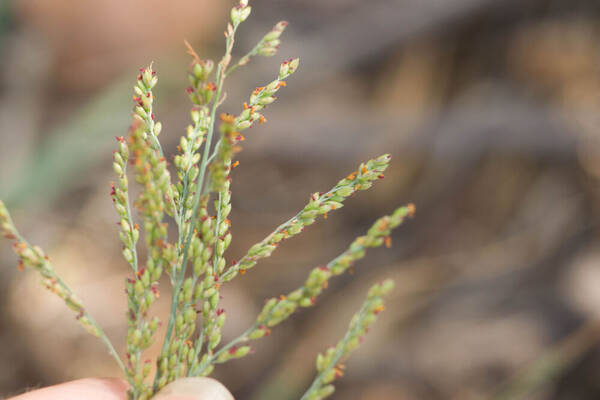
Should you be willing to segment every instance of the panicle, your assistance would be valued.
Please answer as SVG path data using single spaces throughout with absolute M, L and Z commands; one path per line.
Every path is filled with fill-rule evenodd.
M 371 248 L 391 244 L 390 232 L 414 213 L 414 206 L 409 204 L 376 221 L 366 234 L 355 239 L 343 253 L 325 265 L 314 268 L 300 287 L 289 293 L 267 301 L 251 327 L 225 345 L 220 345 L 227 312 L 219 306 L 222 285 L 256 265 L 259 260 L 270 256 L 281 242 L 298 234 L 322 216 L 341 208 L 348 197 L 369 187 L 383 175 L 389 164 L 390 155 L 383 155 L 365 162 L 326 192 L 313 193 L 303 209 L 249 249 L 245 255 L 228 268 L 225 253 L 232 241 L 229 216 L 231 212 L 231 171 L 239 162 L 233 160 L 245 139 L 243 131 L 266 121 L 264 109 L 275 102 L 277 93 L 299 66 L 299 58 L 290 58 L 281 63 L 275 79 L 253 90 L 239 114 L 217 113 L 225 98 L 224 81 L 228 75 L 255 55 L 272 56 L 279 50 L 281 36 L 288 24 L 282 20 L 261 38 L 258 44 L 236 63 L 231 63 L 236 30 L 251 14 L 248 0 L 239 0 L 230 12 L 230 19 L 225 32 L 225 54 L 218 63 L 200 58 L 188 42 L 184 42 L 192 59 L 188 75 L 189 85 L 186 91 L 192 103 L 191 122 L 179 142 L 177 154 L 172 159 L 176 182 L 171 183 L 171 173 L 159 139 L 163 125 L 155 118 L 153 89 L 158 80 L 152 64 L 140 70 L 134 88 L 133 122 L 127 138 L 118 137 L 112 165 L 117 178 L 111 185 L 110 195 L 117 213 L 122 255 L 132 270 L 125 283 L 127 298 L 127 326 L 125 363 L 80 301 L 55 272 L 44 252 L 23 239 L 15 227 L 4 203 L 0 201 L 0 233 L 14 242 L 13 248 L 19 259 L 19 269 L 32 268 L 41 275 L 43 285 L 62 299 L 85 329 L 105 342 L 130 384 L 128 400 L 148 400 L 168 383 L 185 376 L 204 376 L 211 373 L 215 365 L 253 353 L 247 342 L 269 335 L 272 329 L 300 308 L 312 306 L 333 277 L 343 274 Z M 357 346 L 370 325 L 384 308 L 382 297 L 394 286 L 390 280 L 372 287 L 362 309 L 351 321 L 348 333 L 337 345 L 317 357 L 317 377 L 301 400 L 323 399 L 334 392 L 332 381 L 343 374 L 343 362 Z M 144 353 L 152 344 L 161 323 L 159 319 L 148 315 L 150 307 L 160 295 L 158 284 L 164 270 L 168 273 L 172 287 L 171 308 L 162 347 L 156 361 L 154 381 L 150 384 L 151 361 L 144 358 Z M 127 169 L 131 165 L 140 190 L 132 204 Z M 177 237 L 170 242 L 165 214 L 173 219 Z M 144 250 L 137 252 L 142 230 Z M 132 205 L 142 228 L 134 221 Z

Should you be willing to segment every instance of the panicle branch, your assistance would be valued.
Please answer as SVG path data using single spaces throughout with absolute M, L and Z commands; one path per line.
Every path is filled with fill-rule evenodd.
M 162 130 L 162 124 L 159 122 L 155 122 L 155 116 L 153 109 L 154 96 L 152 90 L 158 81 L 158 78 L 151 64 L 150 66 L 140 69 L 140 73 L 137 77 L 137 82 L 134 88 L 134 119 L 138 121 L 141 132 L 141 137 L 144 141 L 148 140 L 149 144 L 157 153 L 154 157 L 158 166 L 161 170 L 156 172 L 160 174 L 155 184 L 159 186 L 161 198 L 156 205 L 159 209 L 158 211 L 162 213 L 163 209 L 177 220 L 178 211 L 175 206 L 174 195 L 171 185 L 169 172 L 166 168 L 166 160 L 158 137 Z
M 268 57 L 274 56 L 279 48 L 281 42 L 279 38 L 289 23 L 286 21 L 280 21 L 266 34 L 263 37 L 252 50 L 242 57 L 241 57 L 239 61 L 227 70 L 226 75 L 230 74 L 239 67 L 247 64 L 251 58 L 257 55 Z
M 343 375 L 345 367 L 343 363 L 359 345 L 371 325 L 376 321 L 378 314 L 384 310 L 383 296 L 387 295 L 393 288 L 394 284 L 390 279 L 371 287 L 366 300 L 358 313 L 354 315 L 350 323 L 348 331 L 342 340 L 334 347 L 329 348 L 326 352 L 318 355 L 316 361 L 317 375 L 312 384 L 302 397 L 301 400 L 321 400 L 331 395 L 335 390 L 331 382 Z
M 135 269 L 133 277 L 127 279 L 125 284 L 128 301 L 127 357 L 129 372 L 135 382 L 135 386 L 130 389 L 130 397 L 137 399 L 148 399 L 152 394 L 152 387 L 145 382 L 150 372 L 151 360 L 147 359 L 143 360 L 143 353 L 153 342 L 153 337 L 161 323 L 157 317 L 148 320 L 147 312 L 159 294 L 158 282 L 166 265 L 174 264 L 174 252 L 171 245 L 167 243 L 167 225 L 163 220 L 166 201 L 171 193 L 170 178 L 165 159 L 151 142 L 151 138 L 146 132 L 147 125 L 138 119 L 134 119 L 128 140 L 133 155 L 131 161 L 135 168 L 135 181 L 141 185 L 142 190 L 134 203 L 143 221 L 146 247 L 148 251 L 145 265 Z M 136 229 L 138 225 L 131 223 Z
M 313 193 L 310 198 L 309 203 L 297 214 L 289 220 L 283 223 L 264 239 L 251 247 L 246 255 L 232 265 L 219 279 L 224 282 L 231 280 L 239 273 L 244 273 L 255 265 L 259 260 L 270 256 L 282 241 L 298 234 L 308 226 L 314 223 L 319 215 L 327 216 L 328 212 L 339 209 L 343 206 L 344 200 L 356 192 L 370 188 L 373 182 L 383 178 L 383 173 L 387 168 L 391 159 L 390 155 L 386 154 L 361 164 L 356 171 L 352 172 L 345 178 L 341 180 L 331 189 L 327 192 Z
M 13 241 L 13 250 L 19 259 L 18 266 L 19 270 L 23 270 L 26 268 L 31 268 L 37 271 L 41 277 L 41 282 L 43 286 L 63 300 L 67 307 L 75 313 L 77 320 L 84 329 L 92 335 L 100 338 L 105 344 L 122 371 L 125 373 L 126 368 L 114 347 L 104 332 L 86 309 L 81 301 L 72 291 L 67 285 L 56 273 L 50 262 L 49 258 L 40 247 L 29 244 L 20 234 L 16 228 L 4 203 L 0 199 L 0 233 L 8 239 Z M 133 382 L 128 379 L 130 384 Z

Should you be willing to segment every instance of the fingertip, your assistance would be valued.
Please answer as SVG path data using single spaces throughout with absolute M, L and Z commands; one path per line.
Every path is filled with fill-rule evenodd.
M 99 393 L 105 396 L 108 396 L 107 399 L 125 399 L 127 391 L 129 387 L 128 383 L 125 380 L 117 378 L 88 378 L 80 380 L 82 385 L 89 388 L 93 388 Z
M 152 400 L 234 400 L 234 398 L 224 385 L 212 378 L 202 377 L 190 377 L 177 380 L 165 386 Z
M 127 383 L 121 379 L 113 378 L 85 378 L 28 392 L 10 399 L 11 400 L 46 400 L 50 399 L 71 400 L 79 400 L 83 399 L 90 400 L 125 400 L 128 387 Z

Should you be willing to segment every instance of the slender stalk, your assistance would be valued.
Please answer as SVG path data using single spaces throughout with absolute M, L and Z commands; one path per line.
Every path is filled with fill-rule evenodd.
M 259 327 L 260 323 L 256 322 L 253 325 L 237 337 L 232 340 L 227 344 L 218 350 L 209 357 L 193 371 L 191 369 L 188 373 L 188 376 L 197 376 L 203 372 L 206 368 L 212 364 L 216 363 L 215 360 L 217 360 L 220 355 L 228 351 L 235 346 L 240 343 L 249 341 L 248 335 Z
M 217 262 L 219 257 L 217 253 L 217 249 L 219 232 L 221 221 L 222 193 L 218 193 L 218 203 L 215 228 L 215 236 L 216 238 L 213 251 L 213 264 L 212 268 L 213 274 L 217 274 L 218 272 Z
M 85 314 L 89 320 L 91 325 L 96 329 L 99 334 L 98 338 L 99 337 L 107 347 L 111 355 L 115 360 L 122 371 L 127 376 L 125 366 L 111 342 L 107 336 L 93 317 L 87 311 Z M 128 381 L 133 387 L 134 383 L 131 377 L 127 377 Z
M 130 250 L 132 251 L 133 257 L 132 268 L 134 271 L 134 273 L 137 273 L 139 267 L 138 264 L 137 243 L 133 242 L 133 236 L 132 239 L 133 245 Z M 126 198 L 126 203 L 127 217 L 129 225 L 133 228 L 134 226 L 132 215 L 129 198 L 128 194 L 128 190 L 125 194 Z M 126 172 L 125 167 L 124 169 L 124 175 Z
M 84 311 L 84 315 L 89 321 L 91 325 L 95 328 L 98 333 L 98 337 L 104 342 L 108 349 L 110 354 L 115 360 L 119 366 L 121 370 L 125 373 L 126 369 L 122 361 L 117 352 L 105 333 L 96 321 L 88 311 Z M 56 276 L 55 280 L 56 279 L 59 285 L 60 285 L 67 291 L 72 295 L 74 295 L 72 291 L 60 277 Z M 20 240 L 24 240 L 21 237 Z
M 198 357 L 203 347 L 204 333 L 203 329 L 201 331 L 195 345 L 195 353 L 196 357 Z M 195 376 L 194 373 L 194 369 L 192 368 L 193 364 L 192 364 L 188 370 L 187 372 L 187 376 L 190 377 Z
M 229 76 L 229 75 L 239 67 L 244 65 L 246 64 L 248 59 L 254 56 L 258 53 L 258 51 L 264 44 L 264 40 L 261 40 L 256 46 L 245 55 L 235 64 L 228 69 L 225 74 L 225 77 Z

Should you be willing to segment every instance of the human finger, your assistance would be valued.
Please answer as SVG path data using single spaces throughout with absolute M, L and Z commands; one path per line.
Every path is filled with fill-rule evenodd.
M 177 380 L 165 386 L 152 400 L 234 400 L 234 398 L 224 385 L 212 378 L 200 377 L 191 377 Z
M 126 382 L 122 380 L 113 378 L 86 378 L 31 391 L 9 399 L 7 400 L 79 400 L 83 399 L 90 400 L 126 400 L 126 393 L 128 386 Z

